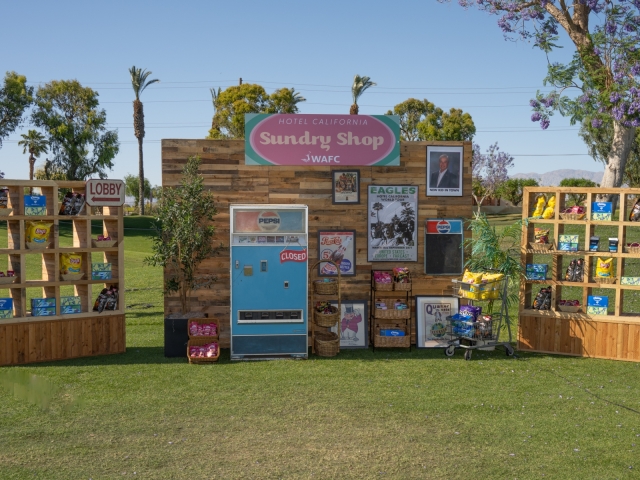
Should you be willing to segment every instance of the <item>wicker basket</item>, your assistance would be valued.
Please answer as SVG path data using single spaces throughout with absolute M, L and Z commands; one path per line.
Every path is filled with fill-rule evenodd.
M 100 241 L 93 239 L 92 238 L 92 243 L 94 248 L 110 248 L 114 246 L 117 242 L 117 240 L 106 240 Z
M 329 279 L 329 281 L 317 280 L 313 282 L 314 290 L 316 294 L 327 295 L 333 295 L 337 294 L 338 288 L 338 282 L 334 279 Z
M 75 281 L 80 280 L 84 277 L 84 273 L 74 273 L 70 274 L 61 274 L 60 277 L 63 281 Z
M 220 347 L 219 342 L 215 341 L 218 343 L 217 355 L 214 357 L 193 357 L 189 356 L 190 346 L 200 346 L 208 344 L 213 342 L 215 340 L 210 337 L 195 337 L 189 339 L 187 343 L 187 357 L 190 364 L 198 364 L 215 363 L 218 361 L 220 354 Z
M 633 247 L 625 246 L 624 249 L 625 253 L 638 254 L 640 254 L 640 247 Z
M 393 283 L 384 283 L 374 282 L 375 284 L 375 290 L 378 291 L 393 291 Z
M 33 250 L 40 250 L 45 249 L 49 246 L 50 242 L 48 241 L 45 243 L 29 242 L 25 242 L 26 247 Z
M 409 308 L 405 309 L 389 309 L 385 310 L 376 308 L 375 311 L 375 318 L 382 319 L 406 319 L 410 318 L 411 312 Z
M 549 243 L 545 244 L 539 243 L 530 242 L 529 245 L 532 250 L 543 251 L 548 251 L 552 249 L 553 247 L 553 243 Z
M 613 284 L 617 281 L 617 277 L 599 277 L 595 276 L 597 277 L 593 277 L 594 282 L 602 284 Z
M 189 318 L 187 328 L 188 334 L 190 339 L 199 339 L 218 340 L 220 331 L 219 330 L 220 325 L 217 319 L 201 318 Z M 196 324 L 209 324 L 214 323 L 216 326 L 216 335 L 206 336 L 195 336 L 191 334 L 191 325 L 195 323 Z
M 0 208 L 0 216 L 9 216 L 13 211 L 13 209 L 11 208 Z
M 331 306 L 332 314 L 327 314 L 319 312 L 314 310 L 314 317 L 316 325 L 327 328 L 332 327 L 338 322 L 339 318 L 339 312 L 337 307 Z
M 0 285 L 5 284 L 10 284 L 16 282 L 18 278 L 18 277 L 13 276 L 15 277 L 0 277 Z
M 571 306 L 561 305 L 557 305 L 557 309 L 562 312 L 572 313 L 576 313 L 580 311 L 581 307 L 582 306 Z
M 580 213 L 560 213 L 560 218 L 564 220 L 584 220 L 586 217 L 586 213 L 578 214 Z
M 330 332 L 316 332 L 314 338 L 314 348 L 316 355 L 324 357 L 332 357 L 337 355 L 340 350 L 340 339 L 337 333 Z
M 412 284 L 411 282 L 403 283 L 394 282 L 393 286 L 395 291 L 410 291 L 412 288 Z
M 391 347 L 406 348 L 410 347 L 411 338 L 408 334 L 408 331 L 406 325 L 398 324 L 389 324 L 387 325 L 376 325 L 375 329 L 374 346 L 377 347 Z M 400 336 L 396 337 L 390 336 L 380 336 L 380 329 L 395 329 L 402 330 L 405 334 L 405 336 Z

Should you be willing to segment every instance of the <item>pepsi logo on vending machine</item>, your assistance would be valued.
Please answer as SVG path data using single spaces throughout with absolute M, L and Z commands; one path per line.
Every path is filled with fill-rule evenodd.
M 260 230 L 268 232 L 273 232 L 278 230 L 280 226 L 281 222 L 280 216 L 277 212 L 273 211 L 261 211 L 258 216 L 258 225 Z

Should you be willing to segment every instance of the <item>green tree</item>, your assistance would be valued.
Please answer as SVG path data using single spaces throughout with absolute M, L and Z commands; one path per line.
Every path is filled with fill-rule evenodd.
M 51 160 L 47 159 L 44 166 L 44 173 L 48 176 L 63 172 L 66 180 L 83 180 L 96 175 L 102 178 L 106 178 L 105 170 L 113 168 L 113 160 L 119 150 L 118 136 L 116 131 L 106 129 L 107 120 L 105 111 L 99 108 L 98 93 L 88 87 L 84 87 L 76 80 L 63 80 L 49 82 L 37 90 L 34 109 L 31 118 L 34 125 L 43 129 L 53 156 Z
M 353 81 L 352 88 L 352 95 L 353 103 L 350 108 L 350 115 L 359 115 L 359 110 L 358 101 L 362 94 L 369 88 L 376 85 L 376 83 L 372 82 L 368 76 L 361 76 L 356 74 Z
M 134 197 L 134 207 L 139 210 L 140 196 L 139 180 L 138 176 L 128 174 L 124 176 L 125 190 L 126 195 L 129 196 Z M 145 177 L 144 184 L 144 198 L 149 198 L 151 195 L 151 185 L 148 179 Z
M 602 162 L 606 167 L 609 157 L 610 159 L 614 135 L 614 129 L 613 122 L 609 119 L 603 119 L 600 128 L 594 128 L 590 122 L 582 122 L 579 133 L 587 147 L 590 155 L 594 160 Z M 640 187 L 640 130 L 636 129 L 634 138 L 627 159 L 623 175 L 622 181 L 633 188 Z
M 15 72 L 7 72 L 4 79 L 4 82 L 0 88 L 0 149 L 4 139 L 18 128 L 22 123 L 23 117 L 26 110 L 33 101 L 33 87 L 27 86 L 25 76 L 19 75 Z
M 539 186 L 538 182 L 534 179 L 519 179 L 511 178 L 502 183 L 498 190 L 501 198 L 505 198 L 515 206 L 519 206 L 523 199 L 523 193 L 524 187 L 532 187 Z
M 452 108 L 448 113 L 437 107 L 426 99 L 422 100 L 411 98 L 394 106 L 393 110 L 387 111 L 386 115 L 399 115 L 402 140 L 410 141 L 423 141 L 427 140 L 438 141 L 457 141 L 472 140 L 476 132 L 474 123 L 470 114 L 466 113 L 459 109 Z
M 215 229 L 212 223 L 217 212 L 212 192 L 205 190 L 202 176 L 198 172 L 201 162 L 199 157 L 190 157 L 183 171 L 183 176 L 179 186 L 163 188 L 158 204 L 158 211 L 155 221 L 155 229 L 157 233 L 152 246 L 152 255 L 144 259 L 146 263 L 153 266 L 162 266 L 165 270 L 165 293 L 178 292 L 183 314 L 189 313 L 191 309 L 189 298 L 192 291 L 202 288 L 210 288 L 217 278 L 207 274 L 198 274 L 197 269 L 201 262 L 215 254 L 218 250 L 213 245 Z
M 269 96 L 268 105 L 266 109 L 266 113 L 273 113 L 294 114 L 299 112 L 298 103 L 304 102 L 307 100 L 298 92 L 296 92 L 294 88 L 282 88 L 277 90 Z
M 564 178 L 560 183 L 560 187 L 594 187 L 598 186 L 596 183 L 590 180 L 582 178 Z M 567 200 L 574 205 L 582 205 L 587 198 L 587 194 L 577 194 L 567 194 Z
M 244 134 L 245 124 L 244 115 L 250 113 L 266 113 L 270 103 L 270 97 L 262 86 L 255 84 L 243 84 L 236 86 L 232 86 L 217 94 L 214 101 L 216 110 L 214 115 L 213 122 L 217 128 L 212 128 L 209 132 L 208 138 L 215 139 L 223 139 L 244 138 Z
M 216 117 L 217 105 L 217 100 L 221 92 L 221 88 L 219 86 L 218 89 L 210 88 L 210 93 L 211 93 L 213 109 L 214 114 L 212 118 L 212 125 L 211 130 L 215 131 L 219 133 L 220 132 L 220 128 L 217 123 Z
M 145 135 L 143 103 L 140 100 L 141 93 L 151 84 L 159 82 L 159 79 L 147 80 L 152 72 L 132 66 L 129 70 L 130 75 L 135 97 L 133 104 L 134 133 L 138 141 L 139 165 L 139 185 L 140 191 L 138 197 L 144 198 L 143 186 L 145 179 L 144 175 L 143 152 L 143 139 Z M 139 211 L 140 215 L 144 215 L 144 200 L 139 205 Z
M 39 132 L 35 130 L 29 130 L 27 134 L 21 134 L 22 139 L 18 143 L 19 146 L 23 146 L 23 154 L 29 153 L 29 179 L 34 180 L 34 168 L 36 160 L 44 153 L 47 153 L 48 149 L 48 143 L 44 136 Z

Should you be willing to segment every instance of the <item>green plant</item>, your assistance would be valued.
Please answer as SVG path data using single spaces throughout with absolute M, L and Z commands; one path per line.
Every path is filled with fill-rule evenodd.
M 469 227 L 474 237 L 465 240 L 465 247 L 471 249 L 471 256 L 467 259 L 465 266 L 472 271 L 478 272 L 485 271 L 495 271 L 505 274 L 512 285 L 518 283 L 524 275 L 524 270 L 520 258 L 520 247 L 523 219 L 503 228 L 498 231 L 495 226 L 491 224 L 484 213 L 476 213 L 474 217 L 469 223 Z M 519 299 L 516 289 L 510 289 L 510 292 L 504 300 L 508 308 L 518 303 Z M 493 301 L 489 301 L 488 314 L 493 312 Z
M 353 103 L 350 108 L 350 115 L 358 115 L 359 111 L 358 100 L 363 93 L 369 88 L 378 85 L 374 82 L 372 82 L 368 76 L 361 76 L 356 74 L 353 81 L 352 88 L 352 95 Z
M 217 248 L 213 246 L 213 238 L 215 234 L 215 227 L 211 224 L 217 212 L 214 202 L 213 194 L 204 190 L 203 177 L 197 172 L 202 161 L 197 157 L 190 157 L 183 171 L 183 176 L 179 186 L 163 188 L 159 200 L 154 225 L 157 235 L 154 239 L 152 250 L 153 254 L 145 259 L 145 263 L 152 266 L 162 266 L 166 272 L 164 289 L 166 293 L 178 292 L 183 314 L 190 313 L 189 297 L 192 291 L 202 288 L 210 288 L 217 278 L 211 274 L 197 275 L 197 270 L 200 263 L 216 253 Z
M 595 187 L 599 186 L 594 182 L 590 180 L 582 178 L 564 178 L 560 183 L 560 187 L 577 187 L 586 188 Z M 587 195 L 585 194 L 577 194 L 567 194 L 567 199 L 571 204 L 576 205 L 581 205 L 585 202 Z
M 522 202 L 523 196 L 523 191 L 524 187 L 530 186 L 532 187 L 539 186 L 538 182 L 534 179 L 520 179 L 510 178 L 501 185 L 498 190 L 499 195 L 509 201 L 515 206 L 517 206 Z

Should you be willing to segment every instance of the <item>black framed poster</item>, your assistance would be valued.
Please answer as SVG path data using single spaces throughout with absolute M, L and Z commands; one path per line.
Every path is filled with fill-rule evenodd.
M 427 146 L 427 183 L 426 196 L 462 196 L 463 156 L 463 146 Z
M 463 273 L 464 267 L 464 249 L 463 220 L 459 219 L 426 219 L 424 229 L 424 270 L 425 274 L 434 275 L 459 275 Z
M 340 320 L 336 326 L 331 327 L 331 331 L 338 334 L 340 338 L 340 348 L 368 348 L 369 344 L 368 317 L 367 305 L 369 300 L 363 300 L 350 300 L 342 301 L 341 305 Z M 332 302 L 332 306 L 337 306 L 337 302 Z
M 360 170 L 334 170 L 331 172 L 332 176 L 332 204 L 360 204 Z

